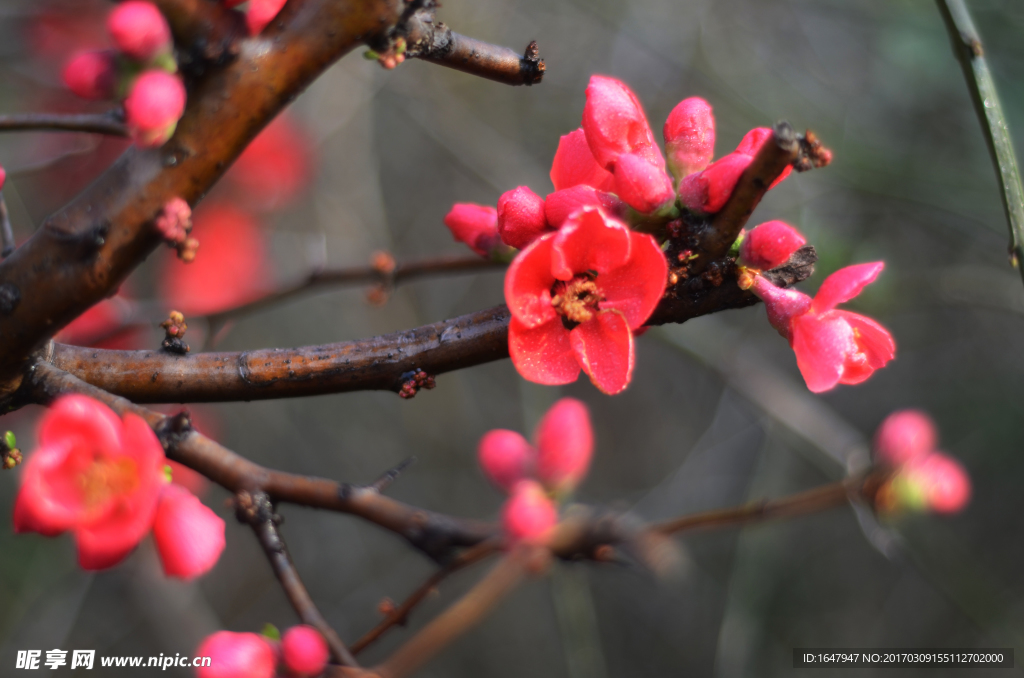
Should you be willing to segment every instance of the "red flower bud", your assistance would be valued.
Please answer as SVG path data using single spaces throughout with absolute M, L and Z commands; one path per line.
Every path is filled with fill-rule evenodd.
M 585 92 L 587 97 L 583 114 L 583 126 L 588 144 L 598 164 L 611 171 L 621 155 L 630 153 L 638 155 L 646 161 L 662 168 L 664 163 L 642 108 L 634 93 L 622 82 L 605 76 L 593 75 Z
M 972 490 L 969 476 L 964 468 L 958 461 L 939 452 L 933 452 L 923 457 L 908 462 L 895 480 L 896 484 L 905 483 L 904 494 L 909 492 L 923 499 L 924 507 L 940 513 L 956 513 L 963 509 L 970 500 Z
M 535 435 L 538 450 L 536 476 L 548 489 L 559 494 L 571 492 L 588 471 L 593 449 L 593 434 L 588 409 L 582 402 L 571 398 L 563 398 L 554 404 L 544 416 L 538 425 Z
M 770 270 L 785 263 L 793 253 L 806 244 L 806 240 L 796 229 L 781 221 L 773 220 L 759 225 L 746 235 L 741 245 L 740 252 L 740 259 L 747 265 L 760 270 Z
M 655 212 L 669 205 L 674 201 L 675 191 L 671 180 L 662 167 L 652 164 L 638 155 L 633 153 L 620 155 L 614 167 L 615 191 L 619 198 L 639 212 L 646 214 Z
M 285 632 L 281 642 L 283 660 L 286 666 L 294 673 L 304 677 L 316 676 L 322 673 L 328 662 L 329 652 L 326 642 L 320 633 L 312 627 L 307 625 L 297 625 Z
M 112 51 L 89 51 L 77 53 L 69 60 L 62 73 L 62 80 L 72 93 L 80 97 L 88 99 L 109 99 L 114 97 L 116 88 L 117 74 L 116 57 Z
M 225 522 L 188 490 L 177 484 L 167 484 L 163 487 L 153 526 L 153 535 L 166 575 L 187 580 L 205 574 L 215 565 L 225 546 Z
M 737 147 L 735 152 L 747 155 L 752 158 L 757 155 L 761 148 L 774 134 L 770 128 L 762 127 L 750 130 L 743 138 Z M 769 187 L 769 189 L 773 188 L 783 181 L 792 171 L 792 165 L 785 167 L 781 174 L 775 179 Z
M 263 636 L 253 633 L 235 633 L 227 631 L 219 631 L 207 637 L 196 650 L 196 656 L 212 658 L 210 665 L 197 668 L 197 678 L 271 678 L 275 675 L 276 663 L 275 651 L 270 644 Z
M 934 424 L 928 415 L 918 410 L 903 410 L 890 414 L 882 423 L 875 434 L 874 445 L 875 452 L 879 460 L 894 466 L 899 466 L 926 455 L 936 449 L 937 435 Z
M 530 480 L 522 480 L 514 486 L 513 490 L 502 511 L 502 525 L 507 536 L 511 542 L 525 542 L 537 544 L 545 544 L 549 538 L 552 530 L 557 522 L 557 511 L 552 501 L 548 498 L 543 489 L 537 482 Z
M 131 0 L 122 3 L 112 10 L 107 20 L 107 27 L 114 43 L 121 52 L 136 60 L 146 62 L 163 53 L 169 52 L 171 48 L 171 32 L 166 20 L 157 7 L 149 2 Z
M 250 35 L 256 35 L 262 32 L 267 25 L 274 19 L 283 7 L 287 0 L 250 0 L 246 17 L 246 22 Z
M 141 147 L 157 147 L 166 142 L 173 133 L 177 122 L 184 112 L 186 97 L 184 86 L 178 77 L 161 70 L 151 70 L 144 73 L 137 79 L 124 103 L 127 124 L 134 140 Z
M 518 433 L 510 430 L 496 429 L 488 432 L 481 439 L 478 445 L 478 460 L 485 475 L 497 487 L 507 492 L 519 481 L 525 478 L 531 471 L 534 465 L 536 450 Z
M 6 173 L 5 169 L 1 166 L 0 167 L 0 190 L 2 190 L 6 180 Z
M 716 161 L 702 171 L 688 175 L 681 181 L 678 192 L 681 203 L 689 210 L 700 213 L 713 213 L 719 211 L 729 199 L 741 175 L 753 160 L 751 156 L 739 153 L 731 153 Z
M 546 220 L 544 200 L 527 187 L 521 186 L 503 194 L 498 201 L 497 214 L 497 227 L 503 242 L 512 247 L 523 249 L 540 236 L 550 231 Z
M 703 170 L 710 162 L 713 157 L 715 137 L 715 122 L 711 106 L 701 97 L 692 97 L 679 102 L 669 115 L 665 123 L 663 131 L 669 169 L 678 180 L 696 172 Z
M 483 257 L 487 257 L 492 249 L 501 241 L 498 231 L 498 213 L 493 207 L 467 203 L 456 203 L 443 220 L 451 232 L 455 240 L 466 244 L 475 252 Z

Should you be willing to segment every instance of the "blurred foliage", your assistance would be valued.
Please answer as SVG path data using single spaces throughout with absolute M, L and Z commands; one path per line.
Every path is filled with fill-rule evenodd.
M 606 398 L 584 381 L 559 390 L 524 384 L 507 361 L 441 376 L 436 389 L 407 402 L 389 393 L 361 393 L 289 401 L 195 407 L 218 425 L 220 441 L 259 463 L 358 483 L 414 454 L 419 460 L 390 491 L 404 501 L 461 515 L 493 518 L 501 500 L 475 469 L 475 441 L 491 427 L 526 431 L 561 393 L 584 399 L 595 414 L 598 445 L 594 470 L 577 498 L 629 507 L 648 520 L 795 491 L 834 478 L 841 469 L 802 433 L 773 419 L 721 375 L 737 355 L 772 372 L 797 404 L 811 401 L 863 442 L 890 410 L 921 406 L 939 421 L 943 448 L 966 463 L 976 487 L 973 504 L 955 519 L 913 518 L 894 524 L 901 545 L 884 555 L 870 542 L 851 510 L 684 538 L 689 566 L 683 579 L 668 585 L 617 565 L 564 565 L 553 579 L 535 582 L 422 671 L 423 676 L 768 676 L 790 674 L 793 646 L 951 647 L 1024 646 L 1024 494 L 1024 413 L 1017 389 L 1024 377 L 1024 292 L 1006 258 L 1007 233 L 993 170 L 959 69 L 933 3 L 904 0 L 569 0 L 448 0 L 440 17 L 460 33 L 518 48 L 535 38 L 549 69 L 541 86 L 514 89 L 413 60 L 388 73 L 353 54 L 334 67 L 292 106 L 316 144 L 319 167 L 304 198 L 266 223 L 278 281 L 297 276 L 322 259 L 334 265 L 360 265 L 381 247 L 402 258 L 460 251 L 440 221 L 453 201 L 495 204 L 501 192 L 525 184 L 542 195 L 551 190 L 547 172 L 560 135 L 578 126 L 590 73 L 614 74 L 635 89 L 657 130 L 676 101 L 697 94 L 710 100 L 718 119 L 718 154 L 730 151 L 747 129 L 782 119 L 815 130 L 836 155 L 832 167 L 787 179 L 758 209 L 754 223 L 780 217 L 801 228 L 821 254 L 817 275 L 804 288 L 813 291 L 823 276 L 850 262 L 885 259 L 887 272 L 853 304 L 893 329 L 898 359 L 864 385 L 814 397 L 801 385 L 791 351 L 756 308 L 734 311 L 639 339 L 634 384 L 621 396 Z M 296 620 L 247 528 L 229 523 L 227 552 L 213 573 L 194 585 L 162 581 L 148 542 L 121 567 L 93 576 L 77 572 L 69 538 L 14 537 L 6 519 L 0 522 L 0 666 L 12 667 L 16 649 L 93 648 L 101 655 L 190 654 L 201 636 L 217 628 L 258 631 L 268 621 L 285 628 Z M 377 601 L 407 595 L 433 567 L 399 540 L 348 517 L 287 506 L 283 532 L 316 602 L 344 639 L 352 640 L 377 621 Z M 328 291 L 241 321 L 219 345 L 226 350 L 335 341 L 406 328 L 502 302 L 500 273 L 403 286 L 383 308 L 369 307 L 361 290 Z M 8 199 L 20 239 L 111 162 L 123 144 L 71 135 L 33 134 L 0 137 L 0 159 L 10 172 Z M 38 16 L 56 7 L 82 21 L 108 7 L 99 1 L 7 0 L 0 9 L 0 111 L 81 109 L 59 89 L 59 60 L 38 53 Z M 1024 4 L 1013 0 L 970 1 L 1019 151 L 1024 156 Z M 366 657 L 381 658 L 473 581 L 473 571 L 459 576 Z M 29 453 L 37 410 L 5 417 Z M 136 297 L 154 296 L 156 280 L 149 263 L 126 285 Z M 0 513 L 10 516 L 18 472 L 0 475 Z M 226 494 L 214 488 L 205 501 L 219 508 Z M 953 669 L 927 675 L 971 675 Z

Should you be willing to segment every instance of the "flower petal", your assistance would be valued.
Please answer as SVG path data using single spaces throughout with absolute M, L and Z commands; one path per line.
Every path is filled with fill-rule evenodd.
M 679 185 L 679 197 L 683 205 L 693 212 L 704 213 L 715 213 L 722 209 L 731 195 L 740 177 L 752 161 L 752 157 L 739 153 L 731 153 L 714 162 L 702 171 L 685 177 Z
M 831 310 L 837 305 L 856 297 L 865 287 L 876 279 L 884 267 L 884 262 L 874 262 L 844 267 L 828 276 L 822 284 L 814 298 L 813 307 L 814 311 L 821 313 Z
M 99 570 L 114 566 L 120 562 L 133 550 L 149 531 L 152 525 L 157 501 L 148 501 L 140 505 L 120 504 L 104 516 L 103 520 L 86 527 L 79 527 L 75 531 L 79 565 L 86 570 Z M 148 498 L 156 499 L 156 494 L 150 494 Z
M 91 448 L 109 450 L 119 450 L 122 445 L 121 431 L 122 427 L 121 421 L 111 409 L 98 401 L 83 395 L 74 394 L 60 397 L 41 419 L 38 436 L 41 447 L 57 443 L 66 444 L 72 438 L 85 441 Z
M 630 382 L 634 365 L 633 336 L 625 317 L 622 313 L 612 310 L 599 312 L 593 319 L 574 328 L 570 333 L 570 340 L 578 361 L 598 389 L 607 394 L 612 395 L 623 391 Z
M 183 579 L 192 579 L 209 571 L 216 563 L 225 546 L 225 522 L 185 488 L 174 484 L 166 484 L 163 488 L 153 524 L 153 535 L 166 575 Z
M 540 238 L 516 256 L 506 272 L 504 288 L 506 302 L 513 316 L 526 326 L 533 327 L 546 323 L 559 316 L 551 304 L 551 288 L 556 280 L 552 272 L 552 258 L 554 233 Z
M 612 174 L 597 163 L 590 149 L 583 129 L 581 128 L 561 137 L 553 160 L 550 176 L 556 192 L 579 185 L 587 185 L 605 191 L 613 190 L 614 180 Z
M 587 185 L 578 185 L 570 188 L 559 190 L 546 196 L 544 208 L 547 221 L 552 228 L 559 228 L 579 209 L 587 206 L 602 207 L 608 214 L 618 216 L 625 211 L 625 204 L 613 194 L 602 191 Z
M 601 274 L 623 265 L 630 257 L 631 238 L 629 229 L 621 222 L 608 216 L 599 208 L 585 207 L 575 213 L 554 235 L 551 257 L 551 275 L 558 280 L 568 281 L 577 275 L 591 271 Z
M 853 330 L 843 317 L 832 314 L 817 316 L 810 314 L 803 314 L 793 318 L 791 325 L 791 345 L 795 353 L 799 369 L 808 387 L 812 392 L 819 393 L 833 388 L 841 379 L 847 358 L 857 352 Z
M 858 350 L 855 361 L 849 361 L 840 383 L 852 385 L 863 382 L 877 369 L 884 367 L 895 356 L 895 343 L 890 333 L 882 326 L 870 318 L 847 311 L 836 310 L 831 312 L 844 318 L 853 329 L 854 337 Z
M 603 299 L 600 305 L 602 309 L 612 309 L 622 313 L 631 329 L 637 329 L 650 317 L 664 293 L 667 281 L 668 267 L 664 254 L 651 235 L 632 232 L 630 236 L 632 241 L 630 258 L 624 265 L 598 276 L 596 281 Z
M 570 333 L 562 326 L 561 317 L 556 315 L 552 320 L 538 326 L 530 327 L 520 322 L 513 315 L 509 327 L 509 349 L 511 360 L 521 376 L 529 381 L 546 385 L 560 385 L 573 382 L 578 378 L 580 367 L 570 343 Z

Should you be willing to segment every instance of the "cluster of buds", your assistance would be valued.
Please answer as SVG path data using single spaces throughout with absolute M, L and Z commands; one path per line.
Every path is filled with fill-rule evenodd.
M 379 52 L 375 50 L 368 50 L 364 52 L 364 56 L 367 60 L 376 61 L 386 70 L 392 70 L 405 61 L 407 48 L 407 41 L 399 35 L 392 43 L 386 52 Z
M 884 420 L 876 433 L 874 447 L 876 462 L 891 472 L 888 479 L 875 495 L 876 508 L 883 513 L 892 514 L 904 511 L 932 511 L 940 513 L 957 513 L 967 505 L 971 494 L 970 479 L 965 469 L 956 459 L 936 450 L 938 440 L 934 424 L 929 416 L 917 410 L 903 410 L 892 414 Z
M 273 625 L 268 624 L 261 633 L 220 631 L 208 636 L 196 651 L 196 656 L 211 657 L 211 665 L 197 668 L 197 678 L 274 678 L 279 664 L 290 678 L 308 678 L 322 674 L 328 663 L 329 651 L 323 636 L 311 626 L 299 625 L 290 628 L 282 636 Z
M 63 80 L 72 92 L 87 99 L 123 99 L 125 121 L 136 144 L 142 147 L 159 147 L 171 137 L 184 111 L 186 96 L 184 85 L 177 75 L 177 64 L 173 56 L 171 34 L 167 21 L 153 3 L 137 0 L 130 0 L 115 7 L 107 18 L 107 30 L 117 50 L 80 52 L 73 56 L 63 70 Z
M 398 394 L 404 399 L 410 399 L 414 397 L 420 389 L 425 389 L 430 390 L 436 387 L 436 382 L 435 377 L 430 375 L 421 369 L 402 375 L 402 384 Z
M 154 226 L 168 245 L 176 250 L 179 259 L 186 263 L 193 262 L 200 243 L 197 239 L 190 237 L 193 225 L 191 208 L 186 201 L 179 197 L 174 197 L 166 203 L 154 221 Z
M 179 311 L 171 310 L 167 320 L 163 321 L 159 326 L 165 330 L 165 337 L 162 342 L 162 348 L 169 352 L 181 355 L 187 354 L 191 348 L 184 342 L 183 337 L 187 329 L 184 315 Z
M 481 439 L 478 448 L 478 460 L 485 475 L 496 487 L 510 494 L 502 510 L 502 525 L 510 543 L 546 544 L 558 519 L 557 503 L 566 500 L 588 471 L 593 449 L 593 435 L 588 410 L 582 402 L 568 397 L 555 403 L 538 424 L 532 445 L 519 433 L 503 429 L 491 430 Z
M 7 431 L 0 440 L 0 459 L 2 459 L 2 469 L 9 470 L 14 468 L 22 462 L 23 458 L 21 451 L 16 446 L 16 437 L 12 431 Z

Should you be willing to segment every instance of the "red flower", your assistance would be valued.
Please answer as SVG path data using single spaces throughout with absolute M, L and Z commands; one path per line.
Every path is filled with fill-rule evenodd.
M 293 200 L 309 184 L 313 155 L 309 140 L 290 115 L 285 112 L 276 117 L 248 146 L 225 176 L 225 181 L 231 184 L 245 204 L 263 210 L 278 209 Z
M 136 144 L 144 148 L 161 146 L 173 135 L 177 122 L 183 114 L 186 101 L 186 94 L 184 86 L 179 78 L 162 70 L 150 70 L 139 76 L 134 83 L 128 96 L 124 101 L 125 121 Z
M 271 678 L 275 675 L 276 663 L 275 651 L 264 637 L 254 633 L 235 633 L 227 631 L 219 631 L 207 637 L 196 650 L 196 657 L 211 657 L 210 665 L 197 668 L 197 678 Z
M 307 625 L 298 625 L 287 630 L 282 638 L 281 645 L 284 664 L 293 672 L 299 676 L 315 676 L 322 673 L 327 664 L 329 653 L 326 642 L 320 633 L 312 627 Z
M 162 54 L 171 52 L 171 35 L 169 25 L 157 7 L 149 2 L 131 0 L 122 3 L 112 10 L 107 20 L 107 28 L 117 48 L 128 56 L 139 61 L 147 62 Z
M 837 305 L 855 297 L 868 284 L 874 281 L 885 265 L 881 262 L 846 267 L 834 273 L 824 281 L 814 299 L 798 291 L 777 288 L 761 275 L 756 276 L 752 289 L 765 303 L 769 321 L 791 343 L 799 368 L 810 390 L 817 393 L 831 389 L 837 384 L 855 384 L 863 382 L 877 369 L 883 367 L 895 356 L 895 344 L 890 333 L 875 321 L 855 313 L 834 309 Z
M 519 254 L 508 270 L 505 282 L 505 297 L 512 314 L 509 331 L 509 350 L 514 364 L 522 377 L 542 384 L 555 385 L 573 382 L 582 368 L 601 391 L 612 394 L 622 391 L 630 381 L 634 360 L 632 331 L 642 325 L 653 311 L 664 291 L 667 275 L 667 262 L 652 236 L 631 232 L 624 224 L 604 214 L 599 208 L 587 207 L 573 214 L 559 231 L 541 237 Z
M 497 226 L 498 218 L 497 211 L 492 207 L 468 203 L 456 203 L 452 208 L 444 220 L 445 225 L 449 228 L 455 240 L 467 244 L 474 252 L 483 257 L 488 257 L 493 249 L 501 242 Z
M 162 483 L 163 449 L 147 423 L 135 414 L 126 414 L 123 421 L 105 405 L 84 396 L 70 395 L 58 400 L 40 421 L 39 446 L 27 461 L 14 512 L 16 532 L 35 531 L 51 537 L 68 529 L 75 534 L 80 565 L 87 570 L 102 569 L 117 564 L 140 542 L 152 525 Z
M 216 564 L 225 545 L 225 522 L 188 490 L 178 484 L 165 484 L 163 488 L 153 524 L 153 535 L 166 575 L 183 579 L 191 579 L 206 573 Z
M 161 292 L 168 305 L 188 315 L 214 313 L 253 299 L 269 286 L 265 251 L 262 232 L 251 216 L 231 205 L 222 202 L 200 206 L 193 214 L 193 233 L 200 241 L 199 253 L 193 262 L 187 264 L 175 259 L 168 260 L 161 274 Z
M 760 224 L 744 237 L 740 250 L 740 258 L 743 263 L 759 270 L 770 270 L 785 263 L 793 253 L 806 244 L 806 240 L 796 229 L 781 221 L 774 220 Z

